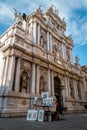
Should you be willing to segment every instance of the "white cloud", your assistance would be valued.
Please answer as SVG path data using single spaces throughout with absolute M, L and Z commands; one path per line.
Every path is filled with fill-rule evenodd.
M 86 29 L 87 31 L 87 26 L 86 22 L 87 20 L 87 16 L 85 19 L 85 17 L 81 19 L 80 18 L 80 17 L 75 15 L 73 11 L 75 9 L 81 9 L 83 6 L 87 11 L 87 0 L 79 0 L 81 1 L 75 0 L 70 1 L 72 0 L 32 0 L 34 1 L 28 0 L 18 0 L 20 1 L 16 0 L 12 1 L 6 0 L 6 2 L 0 2 L 0 22 L 3 22 L 5 24 L 11 24 L 12 20 L 13 22 L 14 17 L 13 8 L 16 8 L 18 12 L 24 13 L 23 12 L 27 13 L 27 15 L 31 13 L 40 5 L 42 6 L 42 10 L 46 10 L 49 5 L 50 7 L 53 3 L 54 7 L 55 7 L 59 9 L 59 16 L 61 16 L 61 18 L 65 17 L 65 20 L 67 24 L 67 33 L 66 33 L 67 35 L 71 33 L 75 42 L 76 43 L 85 44 L 87 40 L 86 36 L 87 32 Z M 70 19 L 73 18 L 79 19 L 79 21 L 74 20 L 76 19 Z M 81 27 L 79 26 L 81 23 Z
M 0 2 L 0 21 L 3 22 L 7 23 L 8 21 L 11 22 L 13 18 L 13 13 L 10 8 L 10 6 L 6 3 L 4 3 Z

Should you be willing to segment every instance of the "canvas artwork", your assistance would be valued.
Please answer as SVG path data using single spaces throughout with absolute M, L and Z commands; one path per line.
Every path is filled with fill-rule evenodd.
M 38 121 L 42 121 L 40 122 L 44 121 L 44 110 L 39 110 L 38 119 Z
M 38 97 L 34 97 L 34 99 L 33 104 L 36 105 L 38 101 Z
M 33 110 L 32 119 L 31 117 L 32 121 L 35 121 L 37 118 L 38 111 L 37 110 Z
M 34 121 L 38 118 L 37 117 L 38 111 L 36 110 L 28 110 L 27 116 L 27 120 Z
M 49 93 L 47 92 L 42 92 L 42 98 L 48 98 L 49 97 Z
M 50 98 L 43 98 L 43 106 L 53 106 L 53 97 L 48 97 Z
M 47 105 L 49 106 L 53 106 L 53 97 L 49 97 L 48 99 L 47 97 Z

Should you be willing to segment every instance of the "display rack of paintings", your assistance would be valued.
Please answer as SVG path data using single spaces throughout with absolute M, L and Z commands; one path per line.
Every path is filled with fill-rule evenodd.
M 41 96 L 42 98 L 42 103 L 40 104 L 38 104 L 38 98 L 39 97 L 35 96 L 33 101 L 33 105 L 40 107 L 38 108 L 42 107 L 44 110 L 40 109 L 41 110 L 28 110 L 27 116 L 27 120 L 34 121 L 38 120 L 39 121 L 44 121 L 44 112 L 45 109 L 43 108 L 48 107 L 52 107 L 53 105 L 53 97 L 49 97 L 49 93 L 47 92 L 42 92 Z

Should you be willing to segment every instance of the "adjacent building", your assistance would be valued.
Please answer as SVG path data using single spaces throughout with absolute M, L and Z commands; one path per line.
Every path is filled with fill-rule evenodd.
M 26 14 L 21 15 L 17 13 L 16 9 L 15 12 L 16 22 L 3 34 L 0 37 L 0 53 L 2 60 L 2 68 L 1 70 L 2 72 L 0 76 L 0 110 L 1 116 L 15 116 L 21 114 L 21 115 L 26 114 L 28 109 L 32 108 L 32 104 L 33 98 L 34 96 L 38 96 L 40 100 L 41 94 L 43 92 L 49 92 L 49 95 L 55 97 L 55 96 L 58 98 L 59 104 L 63 104 L 64 107 L 66 107 L 68 112 L 79 111 L 83 111 L 84 109 L 83 105 L 85 101 L 83 88 L 84 88 L 83 78 L 81 74 L 81 69 L 79 63 L 79 59 L 80 58 L 76 57 L 76 64 L 73 63 L 72 48 L 73 50 L 73 41 L 71 35 L 67 36 L 65 34 L 66 28 L 66 24 L 64 20 L 60 18 L 58 14 L 58 10 L 54 10 L 52 6 L 48 8 L 46 12 L 43 12 L 40 7 L 34 12 L 28 16 L 26 16 Z

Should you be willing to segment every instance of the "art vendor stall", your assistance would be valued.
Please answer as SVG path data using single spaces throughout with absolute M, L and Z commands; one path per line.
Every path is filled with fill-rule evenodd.
M 53 116 L 53 112 L 57 110 L 56 109 L 54 105 L 54 102 L 53 97 L 49 97 L 49 93 L 47 92 L 43 92 L 41 95 L 41 101 L 42 99 L 41 103 L 38 103 L 38 97 L 34 97 L 33 104 L 34 108 L 31 110 L 32 109 L 28 110 L 27 116 L 27 120 L 33 121 L 37 121 L 35 120 L 40 121 L 52 121 Z M 54 111 L 51 109 L 55 108 L 55 110 Z

